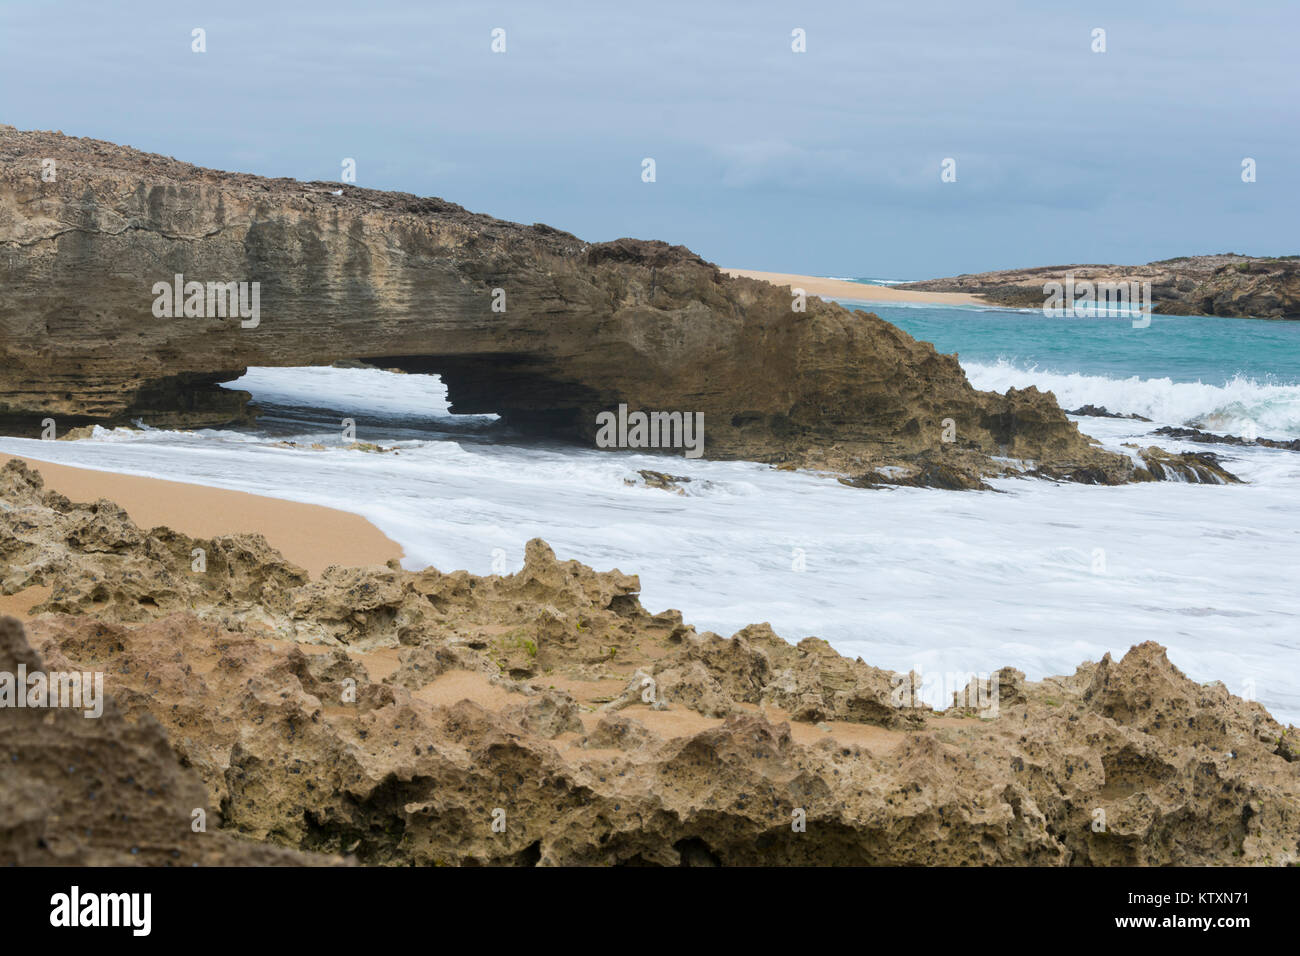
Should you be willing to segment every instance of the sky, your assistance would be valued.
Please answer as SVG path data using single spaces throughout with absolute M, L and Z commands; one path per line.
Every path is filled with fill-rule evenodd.
M 729 2 L 527 0 L 523 2 L 253 2 L 0 0 L 0 123 L 103 139 L 215 168 L 308 180 L 340 180 L 344 158 L 355 159 L 357 185 L 440 197 L 504 219 L 546 223 L 594 242 L 630 236 L 682 244 L 724 267 L 855 277 L 915 279 L 994 269 L 1080 262 L 1144 262 L 1187 253 L 1300 254 L 1300 59 L 1300 2 L 1283 0 L 1231 4 L 1198 0 L 975 2 L 968 0 Z M 202 28 L 207 52 L 193 52 L 193 30 Z M 1246 158 L 1255 160 L 1255 182 L 1241 180 Z M 955 181 L 942 182 L 944 160 L 954 159 Z M 497 28 L 504 30 L 505 52 L 491 49 Z M 642 181 L 646 158 L 654 159 L 654 182 Z M 806 51 L 793 51 L 795 29 L 804 31 Z M 1105 30 L 1105 52 L 1094 52 L 1097 29 Z

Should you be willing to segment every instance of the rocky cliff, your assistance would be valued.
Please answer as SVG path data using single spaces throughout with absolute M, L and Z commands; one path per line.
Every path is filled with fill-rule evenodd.
M 942 355 L 875 316 L 814 299 L 795 312 L 789 292 L 763 282 L 729 277 L 685 248 L 631 239 L 592 245 L 545 225 L 524 226 L 474 214 L 443 200 L 343 186 L 218 172 L 104 142 L 0 128 L 0 427 L 31 435 L 48 416 L 58 429 L 139 419 L 156 426 L 212 425 L 245 419 L 247 394 L 218 388 L 250 366 L 307 365 L 354 359 L 443 376 L 456 412 L 498 412 L 516 426 L 592 442 L 598 413 L 626 404 L 631 410 L 704 413 L 704 455 L 827 468 L 841 473 L 970 486 L 1016 459 L 1034 462 L 1045 474 L 1115 483 L 1133 476 L 1130 459 L 1096 450 L 1049 396 L 1030 389 L 1001 396 L 972 389 L 953 355 Z M 225 283 L 246 283 L 247 310 L 258 282 L 257 316 L 232 318 Z M 191 299 L 190 282 L 203 283 L 203 294 Z
M 0 671 L 17 664 L 103 673 L 111 704 L 98 721 L 62 711 L 0 710 L 0 862 L 301 862 L 303 853 L 340 855 L 367 864 L 961 864 L 1291 864 L 1300 860 L 1300 766 L 1294 728 L 1282 728 L 1260 705 L 1186 678 L 1153 642 L 1037 683 L 1005 668 L 961 688 L 952 707 L 937 714 L 910 693 L 917 680 L 842 657 L 816 637 L 791 645 L 760 623 L 727 638 L 694 629 L 672 610 L 654 614 L 640 606 L 637 577 L 558 559 L 543 542 L 529 542 L 524 568 L 509 577 L 380 568 L 331 568 L 314 581 L 252 534 L 195 540 L 161 527 L 143 533 L 110 501 L 81 505 L 44 489 L 39 475 L 15 460 L 0 470 L 0 592 L 50 588 L 23 636 L 14 621 L 0 622 Z M 191 808 L 209 808 L 208 833 L 190 832 Z M 190 562 L 196 547 L 208 555 L 201 573 Z
M 1150 282 L 1154 312 L 1165 314 L 1300 319 L 1300 256 L 1261 258 L 1226 254 L 1174 258 L 1135 266 L 1084 264 L 995 271 L 910 283 L 898 288 L 937 292 L 958 292 L 983 296 L 990 302 L 1018 308 L 1041 308 L 1046 298 L 1043 285 L 1050 282 L 1064 282 L 1067 272 L 1078 281 L 1103 282 Z

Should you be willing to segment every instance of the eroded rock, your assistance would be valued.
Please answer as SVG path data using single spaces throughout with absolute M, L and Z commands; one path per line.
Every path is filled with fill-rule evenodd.
M 0 428 L 33 435 L 48 416 L 63 429 L 139 420 L 156 427 L 189 427 L 249 421 L 248 393 L 219 387 L 252 366 L 349 364 L 441 375 L 457 413 L 498 413 L 514 427 L 594 444 L 598 414 L 618 407 L 704 415 L 704 456 L 822 469 L 854 477 L 898 469 L 911 481 L 977 486 L 983 476 L 1006 473 L 1008 458 L 1030 461 L 1063 476 L 1084 469 L 1115 484 L 1133 477 L 1129 458 L 1094 447 L 1047 394 L 1031 388 L 1002 395 L 973 390 L 953 355 L 944 355 L 871 314 L 812 298 L 796 313 L 789 288 L 730 276 L 683 247 L 629 238 L 593 245 L 546 225 L 525 226 L 471 213 L 442 199 L 214 171 L 100 141 L 4 127 L 0 137 Z M 208 283 L 258 283 L 260 309 L 255 327 L 207 308 Z M 156 285 L 173 286 L 177 277 L 204 285 L 203 316 L 155 317 Z M 42 159 L 58 162 L 57 182 L 41 179 Z
M 50 746 L 60 762 L 0 780 L 0 800 L 10 809 L 0 848 L 22 862 L 49 858 L 35 841 L 59 830 L 44 805 L 86 796 L 50 768 L 98 762 L 101 746 L 144 754 L 135 781 L 162 780 L 148 801 L 106 770 L 97 778 L 129 812 L 103 838 L 109 848 L 66 843 L 59 859 L 108 861 L 132 840 L 170 848 L 189 819 L 174 808 L 206 803 L 226 840 L 257 841 L 263 853 L 322 851 L 373 864 L 1227 864 L 1300 862 L 1300 771 L 1293 728 L 1283 728 L 1259 705 L 1187 679 L 1153 642 L 1037 683 L 1008 668 L 966 694 L 984 700 L 997 684 L 997 715 L 902 705 L 892 692 L 904 677 L 844 658 L 815 637 L 791 646 L 762 624 L 728 637 L 694 631 L 674 612 L 652 615 L 640 607 L 635 577 L 558 560 L 544 542 L 530 542 L 524 570 L 506 577 L 379 568 L 339 571 L 305 583 L 274 553 L 242 544 L 222 573 L 237 583 L 176 584 L 191 540 L 159 528 L 145 537 L 107 503 L 76 505 L 42 491 L 37 476 L 16 462 L 1 471 L 0 568 L 8 592 L 49 579 L 62 595 L 27 625 L 31 644 L 51 668 L 101 671 L 113 704 L 98 735 L 65 711 L 50 733 L 13 724 L 16 712 L 0 710 L 0 759 L 34 760 Z M 339 615 L 353 594 L 365 597 L 363 623 Z M 5 627 L 11 656 L 31 653 Z M 80 826 L 91 809 L 63 810 Z
M 143 709 L 128 720 L 110 694 L 99 717 L 89 717 L 79 708 L 54 707 L 37 709 L 0 706 L 0 866 L 74 866 L 315 865 L 341 862 L 337 858 L 317 857 L 268 844 L 241 839 L 223 827 L 219 808 L 198 774 L 182 763 L 158 721 Z M 14 618 L 0 618 L 0 673 L 16 675 L 21 664 L 28 674 L 72 670 L 74 666 L 56 646 L 44 660 L 30 645 L 21 624 Z

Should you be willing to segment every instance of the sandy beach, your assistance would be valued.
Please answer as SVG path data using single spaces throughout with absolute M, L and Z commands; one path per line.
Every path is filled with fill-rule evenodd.
M 809 294 L 826 298 L 851 299 L 867 302 L 936 304 L 941 305 L 985 305 L 984 297 L 957 293 L 922 292 L 905 290 L 884 286 L 873 286 L 844 280 L 802 275 L 739 269 L 723 268 L 723 272 L 732 276 L 762 280 L 778 285 L 804 289 Z
M 163 526 L 198 538 L 249 532 L 260 533 L 289 560 L 316 576 L 329 565 L 360 566 L 380 564 L 403 556 L 403 549 L 363 517 L 326 507 L 186 483 L 79 468 L 22 458 L 31 467 L 40 471 L 47 489 L 58 491 L 74 501 L 92 502 L 104 497 L 120 505 L 141 529 Z M 15 456 L 0 456 L 0 466 Z
M 9 562 L 6 581 L 26 596 L 49 593 L 42 580 L 57 566 L 65 613 L 0 624 L 10 670 L 33 652 L 61 673 L 100 673 L 113 708 L 88 723 L 74 711 L 4 713 L 25 747 L 4 780 L 23 813 L 69 844 L 89 829 L 97 841 L 74 847 L 90 862 L 202 865 L 201 853 L 229 866 L 255 850 L 293 863 L 591 865 L 696 859 L 703 865 L 760 865 L 772 832 L 796 833 L 778 859 L 796 865 L 1071 864 L 1089 847 L 1091 811 L 1108 799 L 1106 772 L 1071 773 L 1080 765 L 1106 768 L 1141 745 L 1172 780 L 1151 784 L 1170 805 L 1177 858 L 1161 843 L 1126 848 L 1123 858 L 1147 865 L 1291 862 L 1296 835 L 1283 811 L 1296 805 L 1286 728 L 1219 686 L 1211 692 L 1178 670 L 1154 641 L 1105 662 L 1107 685 L 1088 674 L 1031 681 L 1012 669 L 982 697 L 939 713 L 898 694 L 897 674 L 842 655 L 815 637 L 794 644 L 761 623 L 727 636 L 696 629 L 675 612 L 654 613 L 640 604 L 638 579 L 564 559 L 538 539 L 528 544 L 523 572 L 506 577 L 370 569 L 305 587 L 244 565 L 218 581 L 186 573 L 186 558 L 138 542 L 119 550 L 84 532 L 94 517 L 89 508 L 50 509 L 31 475 L 15 475 L 0 522 L 9 553 L 39 556 Z M 304 543 L 284 534 L 286 523 L 317 528 L 317 562 L 331 549 L 355 561 L 360 537 L 336 532 L 346 515 L 274 499 L 37 463 L 51 486 L 83 498 L 111 492 L 147 523 L 242 522 L 290 548 Z M 1018 818 L 1009 806 L 991 835 L 981 818 L 968 826 L 961 811 L 1018 788 L 1026 750 L 1043 764 L 1043 781 L 1071 780 L 1055 792 L 1077 841 L 1052 843 L 1042 815 Z M 1215 837 L 1251 804 L 1280 808 L 1239 851 Z M 39 758 L 52 753 L 122 785 L 103 800 L 85 801 L 84 774 L 45 770 Z M 222 828 L 192 831 L 187 806 L 221 807 Z M 66 808 L 110 806 L 109 839 Z M 35 840 L 0 849 L 33 866 L 50 856 Z M 1103 710 L 1134 699 L 1145 703 L 1127 725 Z M 1203 717 L 1199 728 L 1158 718 L 1178 710 Z M 498 817 L 523 831 L 511 844 L 491 825 Z M 701 805 L 708 811 L 686 832 L 681 821 Z M 310 821 L 343 820 L 340 837 Z M 820 794 L 814 816 L 802 808 L 812 787 Z M 1203 792 L 1185 783 L 1196 774 L 1212 778 Z M 863 819 L 885 821 L 887 827 L 858 829 Z
M 42 473 L 46 489 L 60 492 L 72 500 L 88 502 L 106 498 L 120 505 L 140 528 L 166 526 L 190 535 L 205 537 L 237 533 L 260 533 L 288 558 L 316 576 L 329 565 L 360 566 L 380 564 L 403 555 L 402 549 L 366 520 L 348 512 L 281 499 L 185 483 L 60 465 L 24 457 L 0 455 L 0 466 L 15 457 Z M 453 668 L 420 689 L 415 696 L 430 705 L 451 706 L 466 698 L 496 712 L 516 703 L 515 696 L 478 673 Z M 629 672 L 612 679 L 583 680 L 548 674 L 548 686 L 565 690 L 588 709 L 579 716 L 587 733 L 594 731 L 599 721 L 598 707 L 624 690 L 632 668 L 623 668 Z M 723 719 L 703 716 L 686 708 L 663 713 L 638 702 L 626 711 L 654 731 L 669 737 L 695 733 L 721 726 Z M 855 744 L 876 752 L 890 752 L 903 738 L 898 732 L 846 721 L 830 721 L 824 725 L 842 742 Z M 351 650 L 348 656 L 365 668 L 371 680 L 381 681 L 400 668 L 400 647 L 383 647 L 367 651 Z M 49 598 L 51 586 L 32 586 L 12 595 L 0 595 L 0 616 L 11 615 L 28 621 L 32 608 Z M 281 653 L 294 646 L 311 655 L 328 654 L 331 647 L 267 638 L 268 645 Z M 791 733 L 801 744 L 810 745 L 821 739 L 828 730 L 797 721 Z M 765 713 L 773 720 L 791 720 L 787 709 L 742 705 L 746 713 Z M 578 735 L 569 733 L 555 741 L 564 752 L 578 752 Z

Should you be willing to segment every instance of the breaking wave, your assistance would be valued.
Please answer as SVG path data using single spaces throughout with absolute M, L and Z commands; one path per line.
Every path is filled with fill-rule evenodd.
M 1069 410 L 1089 403 L 1119 414 L 1137 414 L 1161 423 L 1185 425 L 1219 433 L 1239 434 L 1248 422 L 1253 422 L 1260 436 L 1281 439 L 1300 438 L 1300 384 L 1269 384 L 1240 374 L 1220 386 L 1194 382 L 1175 382 L 1168 378 L 1115 377 L 1046 371 L 1035 366 L 1025 367 L 1001 359 L 994 363 L 963 362 L 963 367 L 975 388 L 999 392 L 1032 385 L 1054 392 L 1061 406 Z

